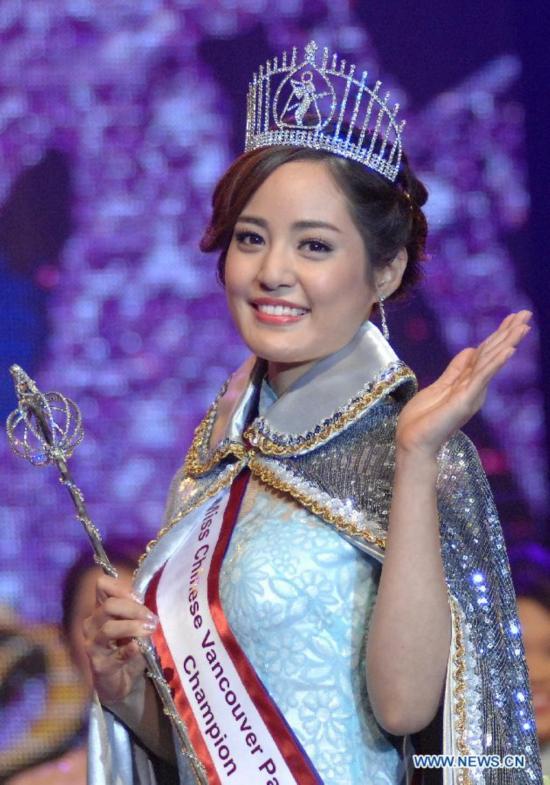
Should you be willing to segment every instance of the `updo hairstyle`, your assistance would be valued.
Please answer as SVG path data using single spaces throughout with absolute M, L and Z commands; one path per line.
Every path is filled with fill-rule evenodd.
M 407 158 L 403 155 L 400 171 L 395 184 L 359 163 L 325 151 L 299 147 L 273 146 L 251 151 L 240 156 L 225 173 L 217 184 L 212 201 L 213 211 L 211 221 L 200 243 L 201 250 L 205 252 L 220 251 L 217 269 L 218 278 L 223 285 L 226 255 L 238 217 L 255 192 L 278 167 L 286 163 L 298 161 L 322 161 L 327 165 L 335 181 L 346 197 L 351 218 L 362 237 L 371 265 L 381 268 L 390 262 L 402 247 L 407 248 L 408 262 L 400 287 L 393 293 L 392 298 L 402 295 L 413 287 L 421 277 L 421 263 L 425 258 L 425 247 L 427 235 L 427 222 L 422 208 L 428 197 L 426 188 L 411 170 Z

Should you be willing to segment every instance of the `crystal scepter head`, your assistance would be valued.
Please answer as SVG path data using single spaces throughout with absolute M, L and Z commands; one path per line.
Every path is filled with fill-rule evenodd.
M 20 366 L 12 365 L 10 369 L 19 405 L 7 418 L 6 428 L 9 442 L 14 453 L 26 459 L 34 465 L 42 466 L 59 461 L 66 461 L 83 438 L 81 413 L 76 403 L 62 394 L 55 392 L 42 393 L 36 384 Z

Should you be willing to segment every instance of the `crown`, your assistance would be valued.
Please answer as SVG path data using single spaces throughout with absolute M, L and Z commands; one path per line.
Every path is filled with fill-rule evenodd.
M 396 117 L 400 105 L 388 106 L 389 94 L 379 95 L 381 82 L 377 81 L 372 89 L 366 86 L 367 72 L 363 71 L 360 79 L 355 77 L 356 66 L 351 63 L 346 71 L 346 61 L 333 54 L 329 61 L 329 50 L 324 47 L 320 64 L 316 62 L 317 44 L 313 40 L 305 46 L 303 63 L 297 63 L 297 47 L 293 48 L 289 63 L 286 50 L 279 61 L 277 57 L 260 67 L 250 83 L 247 98 L 247 115 L 245 151 L 274 145 L 296 146 L 324 150 L 361 163 L 394 182 L 398 174 L 402 155 L 401 134 L 406 121 L 397 122 Z

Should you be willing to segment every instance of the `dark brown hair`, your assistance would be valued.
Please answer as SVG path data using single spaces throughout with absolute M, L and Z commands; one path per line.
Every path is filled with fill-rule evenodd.
M 255 192 L 278 167 L 289 162 L 307 160 L 324 162 L 347 199 L 351 217 L 362 237 L 371 265 L 382 268 L 393 259 L 401 248 L 405 247 L 408 254 L 408 264 L 400 286 L 392 296 L 400 295 L 412 288 L 421 276 L 420 264 L 425 257 L 425 246 L 427 235 L 427 221 L 421 208 L 427 200 L 427 190 L 411 169 L 405 155 L 395 184 L 361 164 L 325 151 L 296 147 L 274 146 L 251 151 L 240 156 L 225 173 L 217 184 L 212 201 L 213 211 L 211 221 L 200 243 L 201 250 L 207 252 L 219 251 L 218 276 L 223 284 L 226 255 L 238 217 Z

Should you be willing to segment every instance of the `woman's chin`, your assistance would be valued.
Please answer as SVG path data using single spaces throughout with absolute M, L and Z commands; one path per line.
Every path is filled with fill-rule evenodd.
M 314 360 L 310 352 L 297 350 L 295 347 L 291 347 L 287 345 L 274 345 L 273 343 L 259 340 L 247 340 L 246 336 L 243 336 L 245 342 L 252 353 L 270 363 L 279 365 L 294 366 L 312 363 Z

